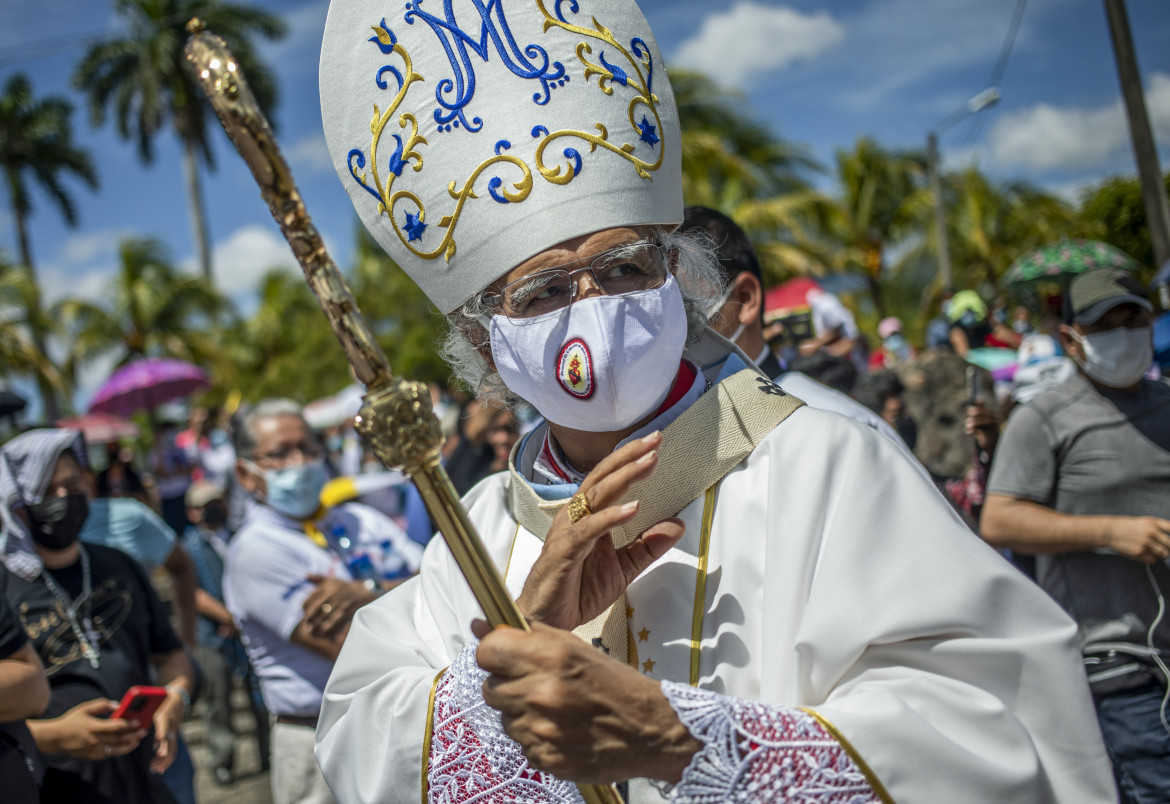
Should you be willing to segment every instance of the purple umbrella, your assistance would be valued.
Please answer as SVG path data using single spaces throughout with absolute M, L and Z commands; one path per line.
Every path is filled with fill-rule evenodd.
M 89 407 L 89 412 L 105 412 L 127 415 L 141 409 L 150 410 L 164 403 L 209 386 L 209 378 L 204 370 L 196 366 L 179 360 L 163 358 L 148 358 L 128 364 L 117 370 L 95 394 Z

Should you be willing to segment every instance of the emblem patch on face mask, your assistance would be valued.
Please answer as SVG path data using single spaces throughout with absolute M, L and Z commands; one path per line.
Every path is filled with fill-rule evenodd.
M 591 355 L 584 341 L 575 337 L 563 346 L 558 357 L 558 381 L 569 394 L 580 399 L 589 399 L 594 393 L 594 382 Z

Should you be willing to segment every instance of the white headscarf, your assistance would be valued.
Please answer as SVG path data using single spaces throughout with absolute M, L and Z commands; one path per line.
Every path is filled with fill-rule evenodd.
M 35 504 L 43 499 L 59 458 L 70 449 L 83 469 L 89 467 L 83 435 L 80 431 L 65 429 L 37 429 L 21 434 L 0 448 L 0 559 L 8 570 L 27 580 L 34 580 L 41 573 L 42 563 L 34 547 L 31 535 L 23 520 L 15 513 L 18 508 Z

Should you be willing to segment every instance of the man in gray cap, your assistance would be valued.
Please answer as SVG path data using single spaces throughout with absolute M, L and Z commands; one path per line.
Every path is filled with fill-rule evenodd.
M 1037 581 L 1078 621 L 1080 642 L 1099 718 L 1124 801 L 1162 801 L 1170 787 L 1170 732 L 1161 713 L 1167 679 L 1165 659 L 1170 652 L 1170 622 L 1159 614 L 1170 585 L 1170 409 L 1170 383 L 1145 378 L 1152 361 L 1152 307 L 1137 281 L 1121 269 L 1098 269 L 1081 274 L 1070 287 L 1062 344 L 1079 369 L 1076 376 L 1013 411 L 1003 434 L 989 480 L 989 493 L 982 519 L 982 536 L 994 545 L 1037 555 Z

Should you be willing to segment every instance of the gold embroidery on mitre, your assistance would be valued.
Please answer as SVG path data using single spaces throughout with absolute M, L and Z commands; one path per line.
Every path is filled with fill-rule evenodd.
M 411 190 L 392 191 L 395 181 L 408 165 L 418 174 L 424 168 L 421 154 L 414 148 L 430 144 L 420 135 L 416 117 L 405 111 L 397 118 L 399 127 L 410 131 L 405 140 L 394 134 L 397 145 L 383 176 L 378 173 L 378 150 L 383 134 L 414 83 L 426 81 L 423 76 L 413 70 L 411 57 L 384 24 L 372 26 L 378 46 L 387 54 L 397 54 L 404 60 L 405 72 L 385 66 L 382 70 L 393 74 L 400 84 L 397 94 L 384 112 L 375 103 L 371 127 L 370 164 L 374 187 L 366 182 L 365 155 L 355 148 L 347 156 L 350 175 L 379 200 L 378 215 L 386 215 L 402 246 L 420 259 L 434 259 L 442 255 L 448 263 L 456 253 L 455 229 L 468 201 L 480 199 L 474 190 L 476 181 L 489 169 L 507 164 L 520 171 L 510 190 L 499 176 L 492 176 L 488 186 L 491 197 L 499 203 L 523 203 L 533 190 L 533 171 L 521 158 L 503 153 L 513 146 L 505 139 L 494 143 L 495 154 L 478 165 L 460 187 L 454 179 L 447 184 L 448 195 L 456 202 L 453 211 L 441 217 L 437 225 L 445 234 L 436 247 L 425 251 L 414 245 L 428 226 L 426 204 Z M 604 43 L 622 56 L 632 69 L 632 74 L 606 63 L 603 50 L 596 64 L 585 57 L 593 53 L 589 42 L 579 42 L 575 52 L 583 65 L 585 82 L 596 76 L 598 90 L 611 97 L 615 81 L 635 91 L 626 111 L 630 129 L 639 139 L 658 151 L 657 160 L 651 163 L 634 155 L 635 143 L 612 144 L 607 126 L 595 122 L 596 133 L 566 129 L 551 132 L 539 124 L 530 131 L 534 138 L 541 138 L 535 152 L 534 163 L 544 179 L 554 185 L 568 185 L 581 171 L 581 155 L 571 146 L 560 151 L 567 164 L 547 165 L 544 151 L 554 142 L 568 137 L 589 144 L 589 153 L 595 153 L 599 147 L 629 161 L 639 177 L 648 181 L 664 162 L 666 143 L 657 135 L 663 131 L 658 98 L 651 90 L 653 64 L 649 46 L 641 37 L 632 38 L 629 49 L 620 44 L 609 29 L 593 19 L 594 29 L 570 24 L 549 13 L 542 0 L 537 0 L 536 5 L 544 17 L 543 33 L 554 27 Z M 415 212 L 407 212 L 405 231 L 395 217 L 395 211 L 403 201 Z

